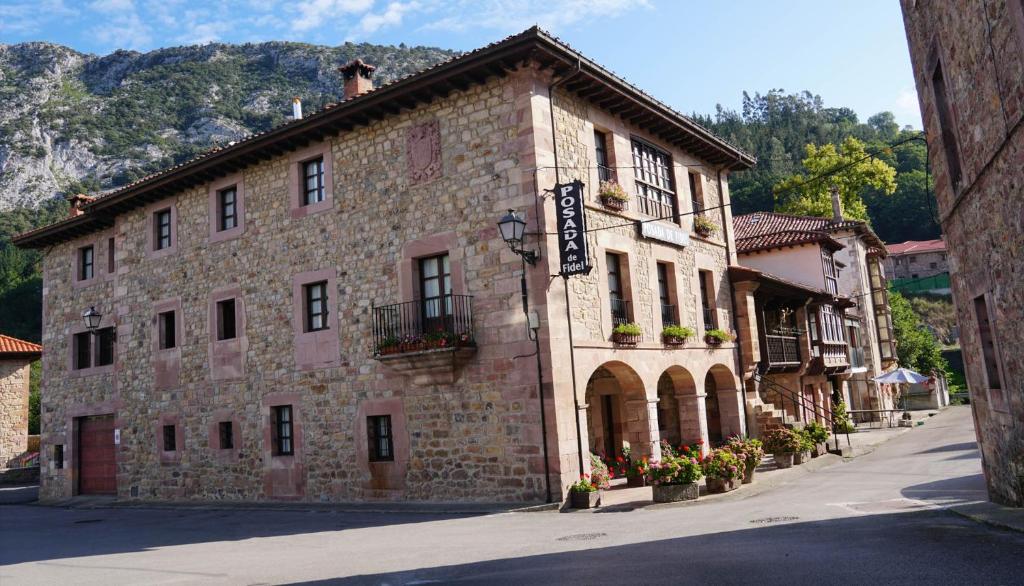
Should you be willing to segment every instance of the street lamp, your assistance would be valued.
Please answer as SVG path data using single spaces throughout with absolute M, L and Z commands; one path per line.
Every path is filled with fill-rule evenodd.
M 526 223 L 520 214 L 514 210 L 510 209 L 498 222 L 498 226 L 503 239 L 513 252 L 522 257 L 524 261 L 532 266 L 535 265 L 539 257 L 535 251 L 526 251 L 521 248 L 524 239 Z
M 82 317 L 85 323 L 85 327 L 91 332 L 95 332 L 99 326 L 102 318 L 102 314 L 98 312 L 94 306 L 90 306 L 90 308 L 82 313 Z

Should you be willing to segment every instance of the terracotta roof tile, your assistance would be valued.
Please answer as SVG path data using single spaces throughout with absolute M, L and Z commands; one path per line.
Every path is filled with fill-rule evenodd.
M 29 342 L 5 335 L 0 334 L 0 355 L 20 355 L 29 354 L 40 355 L 42 352 L 42 346 Z
M 946 250 L 946 245 L 943 239 L 935 239 L 937 240 L 915 241 L 909 241 L 893 244 L 887 244 L 886 246 L 890 254 L 897 255 L 912 253 L 937 252 Z
M 813 243 L 825 243 L 836 250 L 844 247 L 829 235 L 829 228 L 835 226 L 831 220 L 823 218 L 785 215 L 769 212 L 756 212 L 756 213 L 733 217 L 737 253 L 747 253 L 762 250 Z

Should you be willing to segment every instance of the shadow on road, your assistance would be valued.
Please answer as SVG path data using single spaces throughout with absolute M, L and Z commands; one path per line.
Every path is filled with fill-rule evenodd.
M 969 442 L 964 442 L 939 446 L 918 452 L 920 454 L 927 454 L 947 452 L 958 451 L 977 450 L 977 443 L 973 441 Z
M 981 500 L 987 500 L 987 492 L 983 474 L 975 474 L 966 476 L 945 479 L 909 486 L 902 489 L 901 494 L 905 497 L 925 501 L 940 501 L 944 504 L 959 504 Z

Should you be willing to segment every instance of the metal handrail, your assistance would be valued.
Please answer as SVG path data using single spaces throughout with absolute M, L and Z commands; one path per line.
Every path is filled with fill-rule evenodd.
M 610 306 L 613 326 L 625 324 L 630 322 L 628 314 L 628 307 L 629 301 L 617 298 L 610 298 Z
M 802 395 L 786 387 L 764 377 L 762 373 L 755 371 L 753 377 L 755 382 L 768 386 L 782 397 L 782 406 L 783 414 L 785 414 L 785 403 L 787 397 L 793 406 L 795 413 L 799 413 L 798 408 L 804 412 L 809 410 L 816 415 L 821 415 L 821 417 L 831 422 L 832 432 L 835 442 L 835 449 L 839 450 L 839 441 L 836 424 L 836 420 L 834 416 L 833 411 L 821 405 L 815 405 L 813 402 L 808 405 L 808 401 Z M 846 436 L 848 447 L 853 447 L 847 430 L 844 434 Z
M 443 340 L 461 345 L 473 343 L 473 325 L 472 296 L 464 295 L 444 295 L 435 297 L 381 306 L 372 307 L 373 322 L 374 353 L 378 354 L 382 349 L 403 344 L 412 345 L 422 342 L 437 341 Z

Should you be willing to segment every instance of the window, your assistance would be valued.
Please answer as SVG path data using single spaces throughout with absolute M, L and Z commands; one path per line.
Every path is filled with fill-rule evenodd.
M 594 132 L 595 149 L 598 177 L 600 181 L 610 181 L 614 175 L 609 165 L 607 134 L 596 129 Z
M 452 314 L 452 286 L 449 255 L 445 254 L 419 259 L 420 292 L 422 303 L 423 326 L 425 331 L 432 332 L 439 328 L 447 329 L 449 318 Z
M 325 197 L 324 186 L 324 171 L 323 158 L 319 157 L 302 163 L 303 176 L 304 180 L 303 185 L 303 205 L 309 205 L 324 201 Z
M 832 305 L 823 305 L 821 308 L 821 340 L 841 343 L 845 341 L 844 330 L 840 316 Z
M 277 456 L 293 455 L 293 431 L 292 408 L 290 404 L 272 407 L 272 430 L 273 454 Z
M 908 262 L 911 263 L 916 263 L 917 261 L 917 257 L 912 255 L 911 257 L 910 255 Z
M 237 188 L 233 186 L 219 191 L 217 195 L 218 213 L 218 231 L 224 231 L 237 227 Z
M 88 332 L 74 334 L 73 339 L 73 350 L 74 354 L 73 365 L 74 369 L 78 370 L 90 368 L 92 355 L 91 344 L 92 334 Z
M 373 462 L 380 461 L 393 461 L 394 459 L 391 419 L 390 415 L 383 415 L 379 416 L 369 416 L 367 419 L 368 445 L 368 451 L 369 461 Z
M 171 209 L 166 209 L 154 213 L 154 224 L 155 236 L 154 243 L 156 251 L 168 248 L 172 245 L 171 236 Z
M 669 264 L 660 262 L 656 264 L 657 270 L 658 286 L 659 298 L 661 307 L 662 321 L 663 326 L 674 325 L 678 325 L 678 318 L 676 305 L 672 301 L 670 281 L 672 274 L 672 270 Z
M 917 274 L 912 274 L 911 277 L 913 279 L 918 279 L 919 277 L 919 275 Z
M 633 162 L 636 181 L 636 191 L 641 212 L 649 216 L 672 220 L 678 223 L 678 212 L 672 177 L 672 166 L 671 157 L 665 152 L 645 142 L 636 139 L 632 141 Z
M 233 425 L 231 421 L 223 421 L 218 423 L 220 449 L 233 449 Z
M 962 178 L 961 165 L 950 100 L 947 94 L 941 62 L 937 60 L 932 75 L 932 86 L 937 114 L 938 114 L 941 136 L 951 183 L 955 190 L 960 183 Z
M 55 444 L 53 447 L 53 459 L 54 468 L 59 469 L 64 469 L 64 444 Z
M 978 324 L 979 338 L 987 381 L 987 388 L 995 390 L 1001 389 L 1001 377 L 999 371 L 997 355 L 992 328 L 988 313 L 986 296 L 982 295 L 974 299 L 975 316 Z
M 79 265 L 78 276 L 79 280 L 85 280 L 92 279 L 94 275 L 94 246 L 87 246 L 79 249 Z
M 610 305 L 613 325 L 618 325 L 630 322 L 629 321 L 627 302 L 624 298 L 624 291 L 621 259 L 619 254 L 611 253 L 606 253 L 607 275 Z
M 107 245 L 107 270 L 108 274 L 113 274 L 116 268 L 115 261 L 115 238 L 109 237 Z
M 838 274 L 833 253 L 824 249 L 821 252 L 826 291 L 833 295 L 838 295 Z
M 711 281 L 712 277 L 712 272 L 703 270 L 698 272 L 704 327 L 705 331 L 717 328 L 712 294 L 714 289 Z
M 217 336 L 217 340 L 227 340 L 236 338 L 236 308 L 235 299 L 228 299 L 216 302 Z
M 937 268 L 937 264 L 936 262 L 933 262 L 929 263 L 929 268 L 931 269 L 935 269 Z
M 703 195 L 701 177 L 699 174 L 691 171 L 688 174 L 689 185 L 692 202 L 692 209 L 695 215 L 703 215 L 703 211 L 705 206 Z
M 159 343 L 158 345 L 160 349 L 171 349 L 176 347 L 176 315 L 175 311 L 168 311 L 158 314 L 158 329 Z
M 176 451 L 176 426 L 172 424 L 167 424 L 162 426 L 163 434 L 163 451 L 168 452 Z
M 114 352 L 115 330 L 112 326 L 107 328 L 99 329 L 96 335 L 97 346 L 96 355 L 96 366 L 104 366 L 113 364 L 114 360 Z
M 305 332 L 311 332 L 327 329 L 327 281 L 322 281 L 304 286 L 305 310 Z

